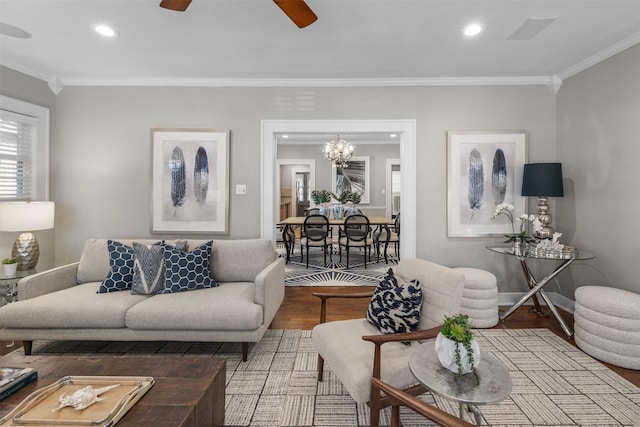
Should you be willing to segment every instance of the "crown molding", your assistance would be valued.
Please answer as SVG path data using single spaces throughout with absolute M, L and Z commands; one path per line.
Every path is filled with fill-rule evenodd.
M 379 87 L 402 86 L 456 86 L 499 85 L 546 85 L 549 81 L 549 76 L 534 76 L 530 77 L 454 77 L 432 78 L 362 78 L 340 79 L 272 79 L 204 78 L 187 79 L 175 78 L 141 78 L 119 79 L 84 79 L 64 78 L 60 80 L 64 86 L 165 86 L 220 87 Z
M 43 81 L 48 82 L 51 76 L 45 73 L 22 65 L 18 63 L 12 61 L 8 61 L 3 58 L 0 64 L 1 65 L 11 69 L 30 76 Z
M 52 91 L 57 95 L 66 86 L 100 86 L 197 87 L 393 87 L 446 86 L 531 85 L 545 85 L 550 86 L 557 92 L 562 81 L 614 55 L 640 43 L 640 32 L 634 34 L 615 44 L 558 73 L 550 76 L 493 77 L 383 78 L 290 79 L 282 78 L 163 78 L 63 78 L 54 75 L 50 75 L 15 62 L 3 60 L 2 65 L 48 83 Z
M 640 43 L 640 31 L 607 48 L 602 50 L 599 52 L 572 66 L 563 71 L 556 74 L 559 79 L 563 80 L 605 60 L 612 56 L 625 50 L 639 43 Z

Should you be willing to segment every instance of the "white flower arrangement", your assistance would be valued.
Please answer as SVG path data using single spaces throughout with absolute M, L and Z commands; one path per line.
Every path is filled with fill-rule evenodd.
M 514 217 L 512 212 L 514 209 L 513 205 L 506 203 L 497 204 L 492 220 L 501 215 L 506 215 L 510 222 L 513 234 L 504 236 L 509 238 L 504 243 L 512 242 L 519 239 L 528 243 L 533 242 L 533 238 L 527 235 L 527 224 L 531 223 L 534 231 L 536 232 L 542 229 L 542 224 L 535 215 L 529 215 L 525 213 L 521 214 L 518 218 L 520 220 L 519 231 L 520 232 L 516 233 L 514 222 Z

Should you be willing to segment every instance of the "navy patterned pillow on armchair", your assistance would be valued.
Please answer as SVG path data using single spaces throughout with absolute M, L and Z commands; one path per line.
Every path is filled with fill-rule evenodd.
M 417 280 L 404 283 L 399 282 L 395 276 L 392 269 L 389 269 L 387 273 L 379 284 L 375 290 L 370 302 L 366 316 L 367 320 L 375 326 L 382 332 L 386 334 L 401 332 L 409 332 L 417 330 L 420 319 L 420 312 L 423 300 L 422 290 Z

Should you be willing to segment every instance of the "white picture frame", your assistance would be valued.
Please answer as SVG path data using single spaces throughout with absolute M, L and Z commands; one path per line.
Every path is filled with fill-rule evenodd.
M 527 132 L 523 130 L 501 131 L 447 131 L 447 216 L 449 237 L 477 237 L 513 234 L 510 221 L 504 215 L 492 220 L 496 206 L 500 203 L 507 203 L 514 206 L 514 220 L 521 214 L 526 213 L 526 198 L 521 195 L 522 178 L 524 166 L 527 160 Z
M 188 234 L 229 234 L 229 129 L 151 129 L 151 233 Z

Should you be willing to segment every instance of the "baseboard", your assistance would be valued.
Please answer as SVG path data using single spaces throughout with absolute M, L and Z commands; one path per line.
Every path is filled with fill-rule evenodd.
M 574 314 L 575 305 L 574 301 L 562 295 L 555 292 L 546 292 L 546 293 L 554 304 L 558 307 L 570 313 Z M 526 294 L 523 292 L 507 292 L 498 294 L 498 302 L 500 306 L 511 306 L 521 299 Z M 532 305 L 531 299 L 524 304 L 527 305 Z M 539 301 L 544 304 L 543 300 L 539 297 Z

